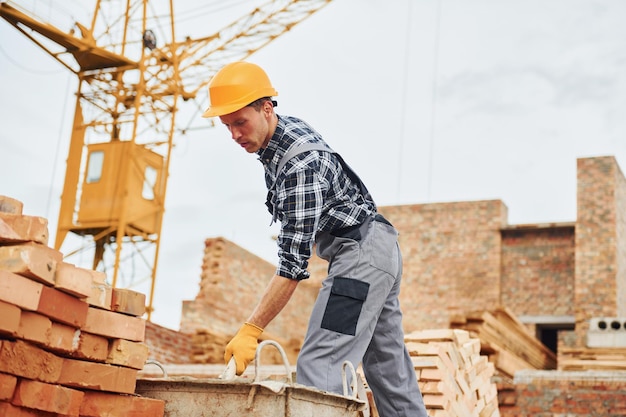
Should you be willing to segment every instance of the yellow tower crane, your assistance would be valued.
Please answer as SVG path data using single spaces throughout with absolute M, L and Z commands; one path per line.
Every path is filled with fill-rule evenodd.
M 92 268 L 106 271 L 114 288 L 126 264 L 132 263 L 132 275 L 141 269 L 150 280 L 147 310 L 148 321 L 152 312 L 161 232 L 171 154 L 177 130 L 176 117 L 182 102 L 189 101 L 196 104 L 198 113 L 203 109 L 196 98 L 216 72 L 228 62 L 245 59 L 332 1 L 330 0 L 274 0 L 260 6 L 210 36 L 194 39 L 176 40 L 173 1 L 127 0 L 123 2 L 95 0 L 95 10 L 90 23 L 86 25 L 76 22 L 73 28 L 66 32 L 36 17 L 13 2 L 0 2 L 0 16 L 78 77 L 75 111 L 54 247 L 59 251 L 70 233 L 80 241 L 79 247 L 65 256 L 86 252 L 93 257 Z M 113 259 L 111 268 L 105 265 L 104 259 Z

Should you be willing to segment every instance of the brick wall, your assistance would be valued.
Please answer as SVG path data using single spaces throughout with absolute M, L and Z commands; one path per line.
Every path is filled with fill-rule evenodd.
M 600 315 L 610 316 L 626 313 L 626 236 L 626 181 L 613 157 L 578 159 L 578 185 L 577 218 L 575 224 L 520 226 L 507 226 L 507 209 L 503 202 L 495 200 L 381 207 L 380 211 L 400 230 L 400 243 L 404 258 L 404 275 L 400 298 L 404 314 L 405 331 L 448 326 L 450 314 L 487 309 L 500 304 L 506 306 L 517 315 L 575 315 L 577 327 L 574 339 L 581 343 L 587 328 L 587 318 Z M 199 294 L 195 300 L 184 303 L 181 330 L 186 333 L 209 326 L 226 334 L 234 332 L 251 311 L 275 267 L 223 238 L 207 239 Z M 326 272 L 326 262 L 314 256 L 310 262 L 311 278 L 297 288 L 303 302 L 292 300 L 291 305 L 304 306 L 304 310 L 288 307 L 271 326 L 276 335 L 299 335 L 303 333 L 308 313 L 318 287 Z
M 625 189 L 623 175 L 613 157 L 583 158 L 577 161 L 577 210 L 576 229 L 575 288 L 576 324 L 577 346 L 584 346 L 589 319 L 593 317 L 614 316 L 618 314 L 618 288 L 620 298 L 624 299 L 624 264 L 626 260 L 623 247 L 618 251 L 617 247 L 623 246 L 624 232 Z
M 450 314 L 462 311 L 470 311 L 491 308 L 500 301 L 500 278 L 501 228 L 506 225 L 507 209 L 502 201 L 482 201 L 381 207 L 380 211 L 396 226 L 400 233 L 400 243 L 403 254 L 404 269 L 401 296 L 405 330 L 410 331 L 426 328 L 448 327 Z
M 267 284 L 275 272 L 275 266 L 254 255 L 226 239 L 220 238 L 206 239 L 199 293 L 195 300 L 183 302 L 183 313 L 181 321 L 181 333 L 192 333 L 200 329 L 209 329 L 220 334 L 233 335 L 252 312 Z M 265 330 L 265 335 L 274 335 L 280 339 L 287 340 L 291 339 L 302 340 L 317 291 L 318 283 L 313 280 L 307 280 L 300 284 L 287 306 Z
M 615 199 L 616 221 L 617 268 L 616 273 L 617 301 L 617 315 L 621 317 L 626 316 L 626 179 L 618 166 L 616 166 L 616 180 Z
M 192 333 L 197 329 L 208 327 L 222 333 L 234 333 L 250 313 L 266 283 L 273 273 L 275 267 L 242 248 L 223 238 L 214 238 L 205 240 L 205 246 L 198 294 L 194 300 L 183 302 L 183 317 L 181 323 L 181 331 L 185 333 Z
M 158 361 L 163 364 L 186 364 L 191 363 L 191 335 L 183 333 L 163 327 L 151 322 L 146 322 L 145 337 L 149 350 L 149 359 Z
M 517 227 L 506 228 L 502 232 L 501 304 L 505 306 L 518 315 L 574 316 L 574 310 L 574 224 L 564 225 Z
M 501 201 L 467 202 L 381 207 L 380 211 L 398 228 L 404 260 L 404 273 L 400 298 L 404 315 L 404 325 L 407 332 L 427 328 L 448 327 L 450 314 L 488 309 L 500 304 L 507 305 L 516 314 L 573 314 L 573 262 L 574 238 L 573 225 L 553 227 L 506 228 L 507 209 Z M 209 328 L 225 334 L 234 333 L 243 320 L 247 318 L 274 270 L 274 266 L 223 238 L 207 239 L 199 294 L 194 301 L 184 301 L 181 331 L 189 333 L 201 328 Z M 292 300 L 268 330 L 282 337 L 303 335 L 303 331 L 296 326 L 299 322 L 303 330 L 320 281 L 325 277 L 327 263 L 315 256 L 310 261 L 311 278 L 300 285 L 297 291 L 303 293 L 304 303 Z M 536 290 L 544 291 L 538 298 Z M 229 298 L 236 297 L 235 304 Z
M 500 402 L 499 409 L 502 417 L 534 416 L 539 417 L 556 417 L 622 416 L 626 415 L 626 376 L 615 372 L 597 371 L 571 372 L 549 371 L 521 371 L 516 374 L 513 386 L 509 386 L 505 403 Z
M 500 286 L 501 229 L 506 223 L 507 209 L 501 201 L 478 201 L 470 202 L 384 207 L 379 210 L 400 230 L 400 244 L 403 252 L 404 268 L 402 288 L 400 298 L 404 315 L 404 325 L 407 332 L 427 328 L 448 327 L 450 314 L 490 308 L 499 302 Z M 249 315 L 274 271 L 274 266 L 223 238 L 207 239 L 199 292 L 195 300 L 184 302 L 181 331 L 187 333 L 206 328 L 225 334 L 233 334 Z M 265 331 L 281 338 L 302 340 L 310 312 L 321 281 L 326 276 L 327 262 L 313 255 L 309 266 L 310 278 L 299 285 L 294 298 Z

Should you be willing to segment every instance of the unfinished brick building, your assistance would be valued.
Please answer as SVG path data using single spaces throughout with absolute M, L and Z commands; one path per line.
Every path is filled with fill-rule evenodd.
M 575 221 L 564 223 L 508 225 L 506 204 L 498 200 L 407 205 L 379 208 L 398 227 L 404 258 L 404 273 L 401 297 L 406 331 L 453 327 L 458 317 L 503 306 L 558 357 L 557 371 L 531 370 L 521 372 L 518 381 L 511 379 L 499 385 L 501 415 L 531 415 L 543 412 L 550 414 L 593 415 L 618 415 L 626 412 L 626 376 L 622 373 L 626 366 L 625 322 L 618 319 L 626 315 L 626 181 L 614 157 L 581 158 L 577 162 L 577 215 Z M 275 269 L 272 265 L 223 238 L 207 239 L 199 292 L 195 300 L 183 302 L 181 333 L 196 334 L 196 349 L 190 361 L 219 362 L 220 351 L 210 356 L 202 349 L 203 342 L 219 339 L 233 333 L 247 316 L 259 293 Z M 310 264 L 311 279 L 299 286 L 295 297 L 266 331 L 266 337 L 277 339 L 288 347 L 293 360 L 303 336 L 309 312 L 326 267 L 324 261 L 313 257 Z M 571 401 L 573 391 L 578 391 L 584 399 L 599 389 L 604 396 L 601 402 Z M 213 336 L 202 339 L 203 332 Z

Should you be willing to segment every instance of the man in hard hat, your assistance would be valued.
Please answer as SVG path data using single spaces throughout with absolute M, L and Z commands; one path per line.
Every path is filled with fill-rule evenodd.
M 241 375 L 254 357 L 262 331 L 288 302 L 299 281 L 308 278 L 307 266 L 315 242 L 318 255 L 329 262 L 328 277 L 324 280 L 310 318 L 307 333 L 298 357 L 296 376 L 298 383 L 334 393 L 343 393 L 341 369 L 344 361 L 349 361 L 356 367 L 361 363 L 380 416 L 427 416 L 413 366 L 405 345 L 398 297 L 402 270 L 402 259 L 397 241 L 398 231 L 377 210 L 375 202 L 362 182 L 339 155 L 333 152 L 313 128 L 301 119 L 275 114 L 277 93 L 263 69 L 249 62 L 237 62 L 224 66 L 209 83 L 210 106 L 203 117 L 218 117 L 230 132 L 233 140 L 248 152 L 257 154 L 264 167 L 268 194 L 266 203 L 274 221 L 280 221 L 281 227 L 277 241 L 279 258 L 276 273 L 271 279 L 255 309 L 226 347 L 225 361 L 235 358 L 237 375 Z

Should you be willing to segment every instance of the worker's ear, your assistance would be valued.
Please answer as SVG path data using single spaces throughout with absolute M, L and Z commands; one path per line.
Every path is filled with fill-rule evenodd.
M 263 102 L 263 106 L 262 109 L 264 113 L 265 116 L 268 117 L 273 113 L 273 103 L 269 100 L 267 100 Z

